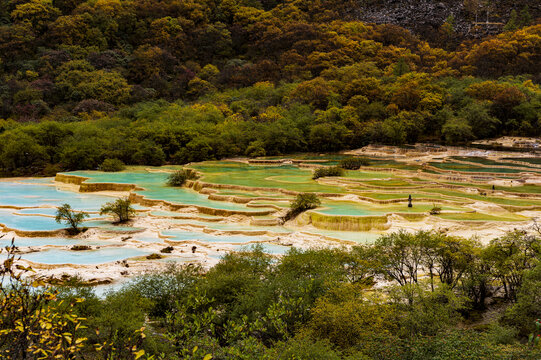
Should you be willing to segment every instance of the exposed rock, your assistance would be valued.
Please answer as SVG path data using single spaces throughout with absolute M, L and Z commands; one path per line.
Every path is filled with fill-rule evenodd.
M 527 4 L 533 19 L 541 17 L 541 3 L 537 0 L 524 0 L 519 2 L 508 0 L 494 0 L 490 2 L 489 9 L 484 5 L 480 5 L 477 11 L 466 6 L 464 0 L 445 0 L 437 2 L 432 0 L 365 0 L 358 2 L 358 6 L 351 10 L 346 16 L 367 22 L 379 24 L 392 24 L 401 26 L 429 39 L 433 37 L 434 32 L 438 30 L 451 14 L 455 20 L 455 30 L 460 37 L 471 38 L 479 38 L 484 36 L 501 32 L 511 13 L 514 8 L 518 13 Z

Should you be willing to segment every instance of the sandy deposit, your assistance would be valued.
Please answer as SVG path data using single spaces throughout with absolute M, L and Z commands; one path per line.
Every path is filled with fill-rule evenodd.
M 469 222 L 467 225 L 459 221 L 450 221 L 432 216 L 428 217 L 424 220 L 417 222 L 409 222 L 397 216 L 391 216 L 392 226 L 392 231 L 402 230 L 414 232 L 419 230 L 432 231 L 440 231 L 452 236 L 468 238 L 475 238 L 484 244 L 488 244 L 493 239 L 502 236 L 507 232 L 517 230 L 531 231 L 533 223 L 528 221 L 522 222 L 483 221 Z

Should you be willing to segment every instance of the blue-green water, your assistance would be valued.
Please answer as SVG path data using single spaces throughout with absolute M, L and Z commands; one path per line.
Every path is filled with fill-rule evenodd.
M 86 171 L 70 172 L 69 175 L 73 175 L 89 177 L 88 183 L 111 183 L 136 184 L 145 190 L 136 191 L 137 193 L 145 196 L 146 198 L 156 200 L 163 200 L 174 203 L 214 208 L 217 209 L 242 211 L 251 212 L 257 212 L 263 210 L 260 208 L 250 208 L 240 204 L 209 200 L 207 196 L 187 188 L 171 187 L 166 185 L 168 173 L 160 172 L 150 172 L 143 170 L 113 173 L 105 173 L 94 171 Z
M 64 225 L 56 223 L 55 219 L 53 218 L 41 216 L 22 216 L 12 214 L 16 210 L 10 209 L 0 209 L 0 224 L 3 224 L 9 228 L 14 229 L 25 231 L 49 231 L 61 229 L 65 227 Z
M 359 243 L 372 243 L 383 235 L 381 233 L 369 232 L 342 231 L 329 230 L 317 229 L 311 230 L 305 231 L 305 233 L 316 235 L 321 235 L 329 237 L 340 240 L 351 241 Z
M 129 248 L 104 248 L 99 250 L 77 251 L 53 249 L 20 255 L 22 258 L 33 262 L 48 264 L 77 264 L 81 265 L 98 264 L 116 261 L 138 256 L 148 255 L 150 252 L 145 250 Z
M 111 197 L 95 194 L 79 193 L 60 189 L 52 185 L 52 178 L 48 178 L 44 183 L 31 184 L 7 181 L 0 181 L 0 206 L 34 207 L 39 206 L 59 206 L 65 203 L 69 203 L 73 209 L 77 210 L 92 211 L 99 211 L 100 207 L 106 202 L 111 200 Z M 51 186 L 44 185 L 49 183 Z
M 227 231 L 266 231 L 280 233 L 288 233 L 292 231 L 282 226 L 260 226 L 248 225 L 232 223 L 227 223 L 205 222 L 196 220 L 184 219 L 173 219 L 168 222 L 174 224 L 191 225 L 195 225 L 204 226 L 210 229 L 216 230 Z
M 41 246 L 49 245 L 58 246 L 86 245 L 93 246 L 108 245 L 112 243 L 111 241 L 103 240 L 78 239 L 62 238 L 55 237 L 33 238 L 26 238 L 16 237 L 13 245 L 20 247 Z M 0 247 L 11 246 L 11 238 L 3 237 L 5 238 L 0 239 Z
M 260 243 L 256 246 L 261 246 L 264 252 L 268 254 L 277 255 L 283 255 L 289 251 L 292 247 L 285 246 L 266 243 Z M 250 244 L 248 245 L 238 245 L 233 247 L 233 251 L 250 251 L 254 249 L 255 244 Z M 217 252 L 218 253 L 213 253 L 208 256 L 215 259 L 220 259 L 228 253 L 223 251 L 223 253 Z
M 222 235 L 218 236 L 201 232 L 196 232 L 177 230 L 163 230 L 162 234 L 170 237 L 169 240 L 178 241 L 197 241 L 213 243 L 246 243 L 254 241 L 260 241 L 264 239 L 256 236 L 232 235 Z

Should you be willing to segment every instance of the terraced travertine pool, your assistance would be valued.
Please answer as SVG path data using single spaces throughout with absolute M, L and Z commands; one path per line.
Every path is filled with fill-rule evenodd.
M 109 197 L 97 194 L 78 193 L 71 191 L 62 189 L 54 186 L 53 182 L 53 178 L 45 178 L 38 181 L 35 179 L 26 179 L 23 181 L 0 181 L 0 206 L 25 207 L 56 207 L 68 201 L 74 210 L 98 211 L 103 203 L 110 200 Z
M 513 161 L 517 161 L 524 162 L 532 164 L 541 165 L 541 158 L 539 157 L 505 157 L 500 160 Z
M 166 185 L 168 175 L 181 166 L 147 167 L 130 167 L 123 172 L 75 171 L 63 175 L 84 177 L 89 184 L 134 184 L 136 188 L 130 191 L 93 186 L 91 192 L 78 192 L 78 185 L 63 183 L 52 178 L 4 179 L 0 182 L 0 233 L 0 246 L 7 246 L 14 237 L 22 259 L 50 266 L 70 264 L 86 267 L 96 264 L 106 264 L 105 269 L 118 269 L 121 260 L 132 259 L 136 267 L 148 262 L 144 256 L 159 252 L 166 246 L 173 246 L 173 252 L 160 260 L 149 262 L 155 265 L 164 261 L 193 262 L 212 265 L 224 251 L 237 251 L 247 244 L 262 243 L 264 250 L 272 254 L 282 254 L 291 246 L 330 246 L 372 242 L 384 233 L 402 228 L 424 228 L 453 227 L 459 231 L 477 232 L 482 223 L 488 229 L 527 223 L 541 212 L 541 188 L 532 178 L 539 169 L 531 166 L 530 174 L 520 174 L 530 167 L 515 165 L 507 158 L 489 159 L 468 156 L 436 157 L 428 163 L 434 167 L 426 170 L 417 160 L 413 162 L 404 157 L 393 160 L 377 157 L 371 158 L 371 164 L 358 170 L 347 170 L 341 178 L 312 179 L 313 166 L 335 166 L 346 155 L 298 155 L 293 162 L 280 162 L 280 157 L 269 158 L 273 163 L 252 164 L 246 161 L 213 161 L 190 164 L 186 166 L 197 171 L 201 177 L 188 187 L 177 188 Z M 116 197 L 131 195 L 138 213 L 128 224 L 113 224 L 112 219 L 99 215 L 100 206 Z M 65 225 L 57 223 L 54 218 L 57 207 L 68 202 L 76 211 L 89 211 L 90 217 L 83 223 L 89 230 L 72 238 L 64 232 Z M 301 218 L 281 224 L 280 218 L 286 212 L 291 200 L 300 192 L 318 192 L 322 204 Z M 90 246 L 86 251 L 70 250 L 75 245 Z M 461 175 L 451 181 L 447 170 L 452 170 Z M 408 195 L 413 197 L 413 207 L 408 207 Z M 469 173 L 486 173 L 481 182 L 478 175 Z M 192 245 L 198 249 L 192 254 Z M 439 211 L 431 215 L 435 207 Z
M 158 200 L 164 200 L 175 203 L 186 205 L 204 206 L 211 208 L 228 210 L 259 211 L 262 209 L 252 209 L 240 204 L 231 203 L 209 200 L 207 196 L 198 193 L 190 189 L 184 188 L 173 188 L 166 185 L 168 172 L 151 172 L 141 169 L 137 169 L 128 172 L 106 173 L 95 171 L 80 171 L 68 173 L 72 175 L 90 178 L 85 182 L 92 183 L 107 183 L 134 184 L 145 189 L 137 192 L 149 199 Z
M 292 165 L 270 166 L 257 166 L 236 162 L 206 162 L 204 163 L 191 165 L 190 167 L 202 173 L 202 181 L 214 184 L 241 186 L 250 187 L 259 187 L 275 189 L 282 189 L 301 192 L 342 193 L 347 191 L 341 187 L 325 185 L 311 180 L 312 174 L 311 170 L 301 168 Z
M 517 168 L 497 167 L 484 167 L 461 163 L 457 162 L 432 162 L 428 164 L 439 169 L 450 170 L 464 172 L 475 172 L 498 173 L 517 174 L 523 172 L 530 172 L 541 173 L 541 169 L 535 168 L 529 168 L 525 169 L 513 164 L 509 165 L 506 164 L 506 166 L 515 167 Z
M 55 265 L 62 264 L 87 265 L 96 264 L 101 264 L 150 254 L 150 251 L 130 248 L 102 248 L 104 249 L 85 251 L 74 251 L 58 249 L 49 249 L 37 252 L 28 253 L 22 255 L 22 258 L 32 262 Z

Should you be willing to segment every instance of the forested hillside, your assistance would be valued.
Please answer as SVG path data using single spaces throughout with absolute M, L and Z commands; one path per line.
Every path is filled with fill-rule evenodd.
M 0 172 L 6 175 L 52 173 L 57 171 L 96 168 L 105 158 L 117 158 L 128 164 L 160 165 L 166 162 L 177 163 L 239 155 L 256 156 L 302 151 L 332 151 L 363 146 L 370 142 L 401 144 L 423 140 L 454 143 L 506 134 L 533 136 L 540 135 L 541 93 L 541 26 L 529 10 L 519 5 L 501 34 L 473 41 L 459 37 L 451 16 L 428 39 L 393 24 L 374 25 L 355 20 L 358 1 L 189 0 L 88 0 L 12 0 L 0 2 Z

